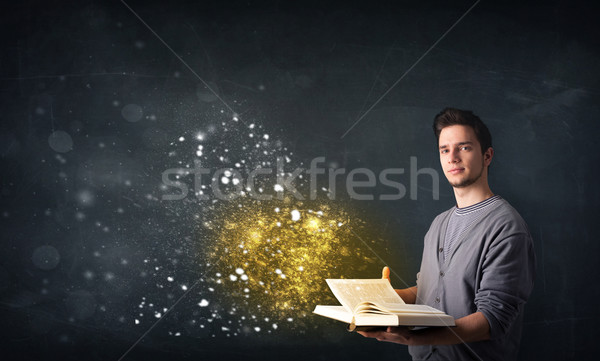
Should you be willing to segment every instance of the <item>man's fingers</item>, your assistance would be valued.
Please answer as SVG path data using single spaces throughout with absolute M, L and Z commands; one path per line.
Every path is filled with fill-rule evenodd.
M 382 278 L 385 279 L 386 279 L 391 282 L 390 277 L 390 271 L 389 267 L 385 266 L 382 270 Z
M 355 332 L 365 337 L 371 338 L 375 338 L 379 339 L 383 335 L 385 331 L 359 331 Z

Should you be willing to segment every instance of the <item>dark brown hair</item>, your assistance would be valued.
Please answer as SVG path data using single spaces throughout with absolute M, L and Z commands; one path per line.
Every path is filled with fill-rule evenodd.
M 470 126 L 473 130 L 481 146 L 482 153 L 486 152 L 488 148 L 492 147 L 492 138 L 487 126 L 483 123 L 479 117 L 475 115 L 472 111 L 453 108 L 446 108 L 434 118 L 433 130 L 439 145 L 439 139 L 441 131 L 446 127 L 454 125 L 461 125 Z

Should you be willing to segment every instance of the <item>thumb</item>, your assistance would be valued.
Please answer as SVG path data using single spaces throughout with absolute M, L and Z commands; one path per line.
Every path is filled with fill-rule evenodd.
M 389 267 L 385 266 L 382 270 L 382 278 L 385 279 L 386 279 L 391 282 L 390 277 L 390 271 Z

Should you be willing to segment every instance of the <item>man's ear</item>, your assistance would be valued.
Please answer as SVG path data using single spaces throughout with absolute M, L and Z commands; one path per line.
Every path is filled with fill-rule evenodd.
M 486 151 L 483 156 L 485 164 L 485 165 L 489 166 L 492 160 L 494 153 L 494 151 L 492 147 L 489 147 Z

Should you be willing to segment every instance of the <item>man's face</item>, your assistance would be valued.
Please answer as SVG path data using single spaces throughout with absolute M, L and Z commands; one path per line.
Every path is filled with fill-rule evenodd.
M 445 175 L 451 185 L 456 188 L 462 188 L 467 187 L 479 181 L 487 181 L 487 167 L 491 161 L 492 149 L 487 150 L 483 155 L 481 151 L 481 146 L 473 130 L 470 126 L 454 125 L 442 129 L 439 138 L 439 143 L 440 161 Z

